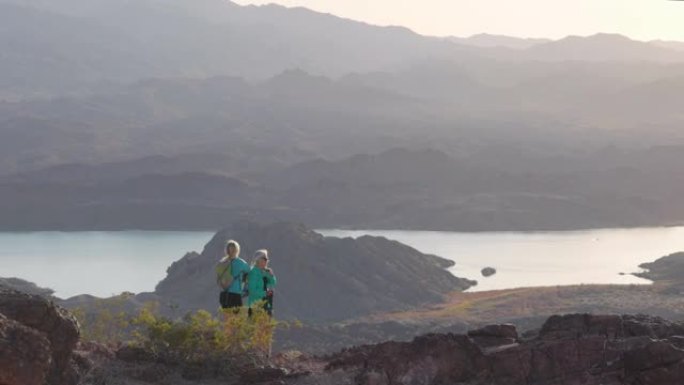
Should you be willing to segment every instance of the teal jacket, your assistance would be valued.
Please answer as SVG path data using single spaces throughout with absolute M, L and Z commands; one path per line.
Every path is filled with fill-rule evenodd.
M 234 294 L 243 294 L 243 281 L 242 277 L 248 274 L 250 270 L 249 264 L 245 261 L 239 257 L 231 261 L 231 266 L 230 273 L 232 277 L 232 282 L 227 291 Z
M 255 303 L 264 299 L 266 295 L 266 291 L 264 289 L 264 278 L 266 278 L 266 289 L 271 289 L 275 287 L 277 281 L 275 276 L 255 266 L 254 266 L 248 274 L 248 283 L 247 281 L 249 295 L 248 304 L 250 306 Z

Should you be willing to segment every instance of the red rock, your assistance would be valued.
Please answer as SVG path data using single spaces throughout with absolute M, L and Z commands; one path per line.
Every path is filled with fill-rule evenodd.
M 47 377 L 47 382 L 51 385 L 70 385 L 78 383 L 78 374 L 74 372 L 75 368 L 72 361 L 72 353 L 79 339 L 79 329 L 77 321 L 70 313 L 39 296 L 27 294 L 12 290 L 5 287 L 0 287 L 0 314 L 40 334 L 49 341 L 48 346 L 51 354 L 50 367 Z M 27 365 L 34 365 L 30 361 Z
M 50 343 L 44 335 L 17 322 L 0 315 L 0 384 L 7 385 L 43 385 L 47 377 L 51 362 Z
M 536 338 L 494 348 L 476 344 L 475 340 L 485 338 L 504 340 L 512 338 L 514 328 L 495 325 L 472 331 L 466 336 L 448 334 L 440 335 L 435 334 L 417 338 L 410 342 L 391 342 L 345 350 L 331 359 L 327 369 L 331 373 L 343 369 L 353 375 L 359 385 L 434 385 L 449 384 L 482 385 L 500 384 L 511 385 L 616 385 L 620 384 L 639 385 L 667 385 L 684 384 L 684 350 L 679 348 L 684 334 L 682 324 L 674 323 L 655 317 L 577 314 L 550 317 Z

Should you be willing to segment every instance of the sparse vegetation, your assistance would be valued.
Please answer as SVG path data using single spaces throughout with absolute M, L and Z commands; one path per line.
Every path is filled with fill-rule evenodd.
M 213 360 L 221 357 L 248 354 L 263 356 L 268 355 L 277 323 L 261 308 L 254 308 L 252 317 L 248 317 L 245 310 L 236 313 L 229 311 L 222 311 L 221 319 L 213 317 L 209 312 L 202 310 L 187 315 L 178 321 L 159 316 L 152 306 L 145 306 L 131 322 L 134 328 L 132 343 L 142 347 L 158 355 L 163 355 L 174 360 L 185 361 L 192 361 Z
M 662 316 L 672 319 L 684 319 L 684 299 L 678 294 L 669 293 L 668 288 L 655 285 L 576 285 L 568 286 L 525 288 L 467 293 L 456 292 L 451 294 L 443 304 L 416 310 L 378 315 L 369 319 L 380 321 L 388 319 L 397 320 L 409 320 L 413 322 L 457 319 L 475 324 L 516 320 L 531 318 L 542 318 L 555 314 L 582 312 L 605 313 L 643 313 Z
M 82 308 L 71 310 L 81 325 L 83 339 L 117 347 L 126 346 L 142 348 L 153 356 L 167 362 L 186 363 L 190 364 L 224 362 L 227 358 L 244 357 L 257 361 L 267 358 L 270 354 L 274 333 L 277 328 L 298 327 L 299 323 L 278 322 L 267 314 L 261 307 L 255 306 L 250 317 L 244 308 L 240 312 L 220 311 L 218 318 L 203 309 L 176 319 L 162 316 L 157 303 L 148 303 L 136 313 L 132 314 L 125 311 L 126 296 L 119 296 L 110 299 L 100 300 L 87 310 Z
M 129 295 L 124 294 L 106 299 L 98 299 L 88 308 L 79 307 L 71 310 L 72 314 L 76 317 L 79 322 L 81 330 L 81 336 L 84 340 L 93 341 L 107 345 L 117 345 L 125 341 L 130 332 L 130 315 L 125 311 L 126 301 Z

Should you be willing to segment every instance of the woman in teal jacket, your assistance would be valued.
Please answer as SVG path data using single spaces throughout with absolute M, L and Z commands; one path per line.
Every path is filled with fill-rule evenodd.
M 255 253 L 253 266 L 251 270 L 248 274 L 248 296 L 249 314 L 251 315 L 252 305 L 264 300 L 264 308 L 270 316 L 272 315 L 273 305 L 273 290 L 277 281 L 272 269 L 268 267 L 269 258 L 267 250 L 263 249 Z

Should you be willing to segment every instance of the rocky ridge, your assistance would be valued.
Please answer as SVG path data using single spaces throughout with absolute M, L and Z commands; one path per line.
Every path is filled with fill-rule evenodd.
M 389 342 L 345 350 L 331 357 L 325 374 L 321 374 L 321 384 L 343 372 L 349 384 L 368 385 L 426 385 L 449 384 L 488 385 L 492 384 L 521 385 L 559 385 L 563 384 L 604 385 L 628 384 L 633 385 L 668 385 L 684 383 L 684 325 L 651 316 L 571 314 L 550 317 L 535 336 L 519 337 L 513 325 L 494 325 L 462 335 L 450 334 L 432 334 L 419 337 L 410 342 Z

